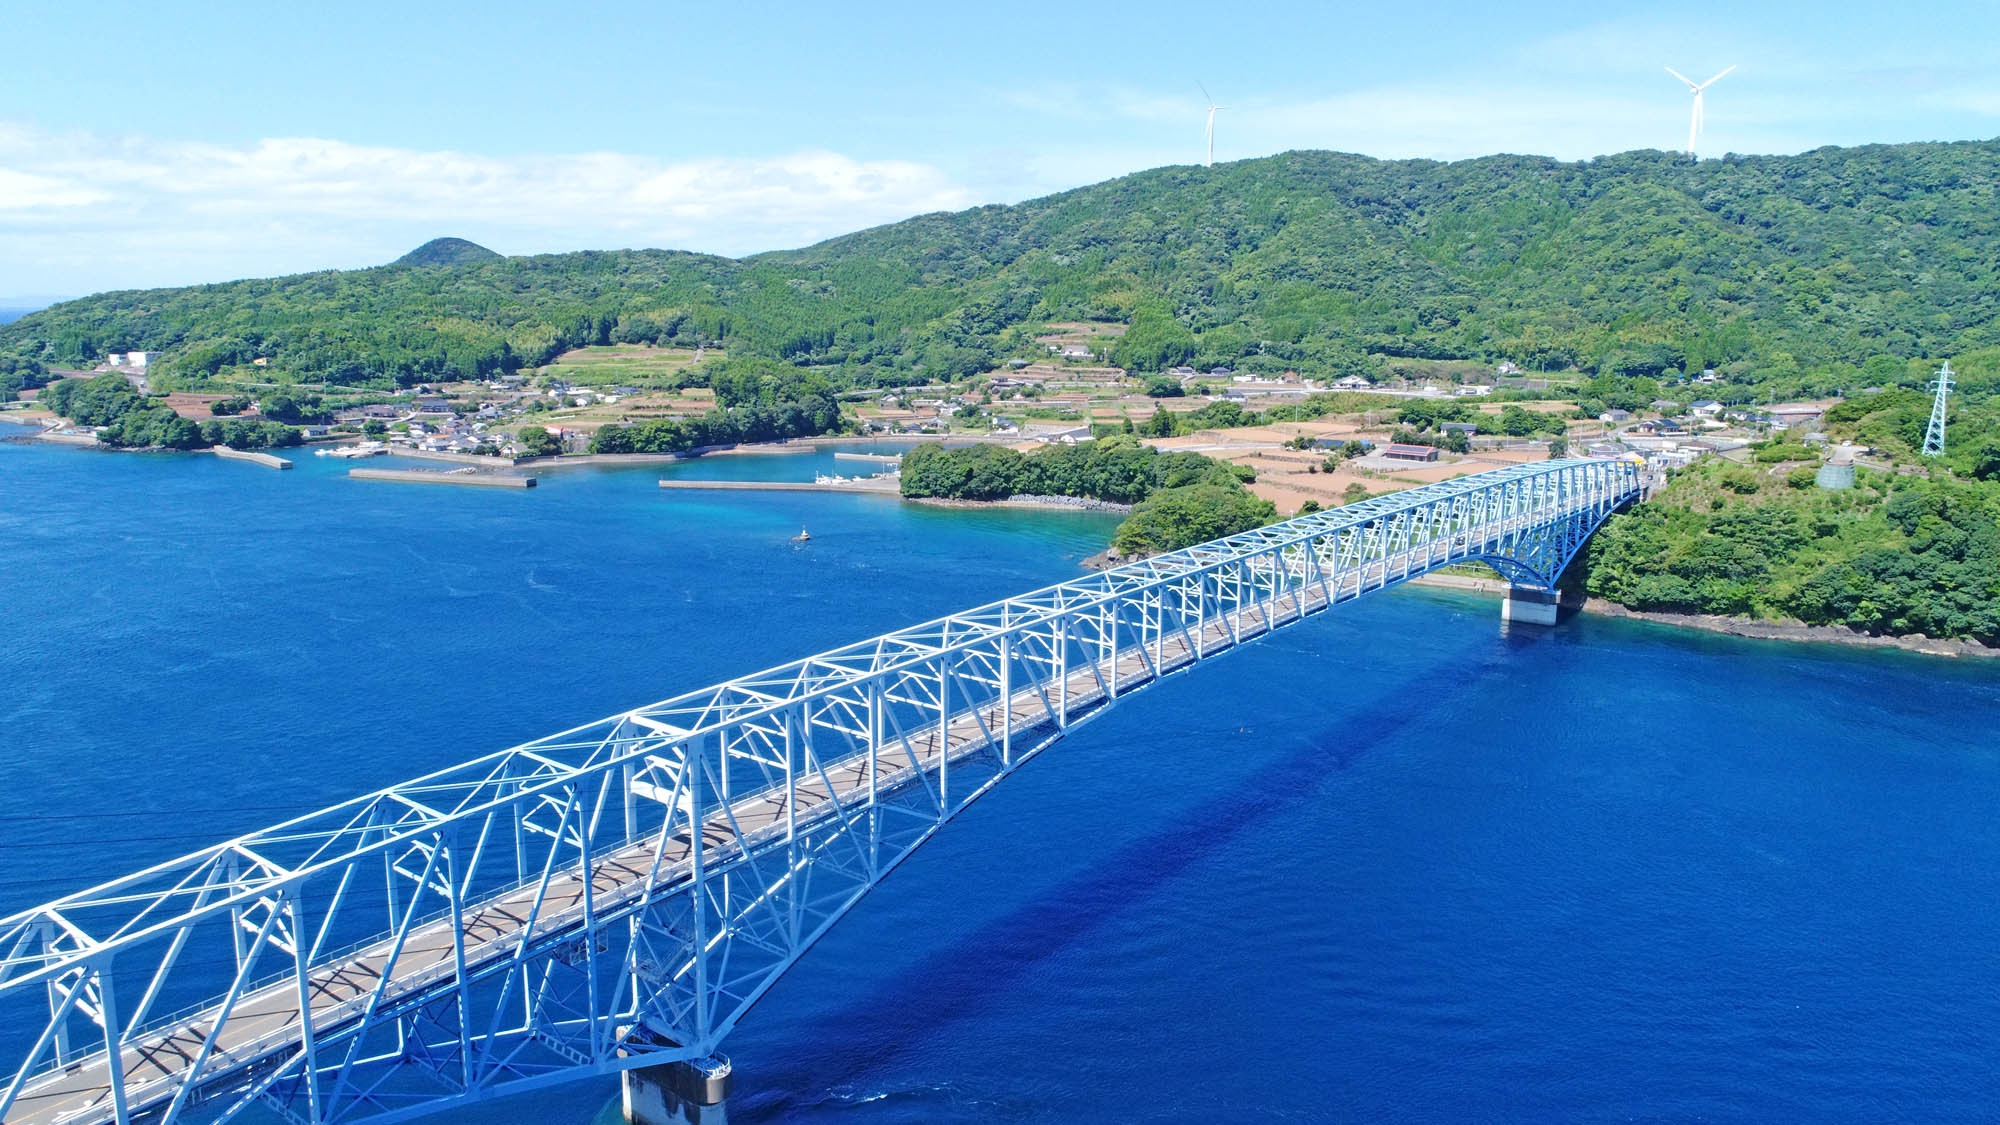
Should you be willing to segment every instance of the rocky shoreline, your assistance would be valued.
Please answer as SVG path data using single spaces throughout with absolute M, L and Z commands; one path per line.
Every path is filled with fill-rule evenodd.
M 1890 648 L 1936 656 L 2000 657 L 2000 648 L 1969 639 L 1932 638 L 1919 634 L 1900 636 L 1870 634 L 1845 627 L 1813 625 L 1794 620 L 1768 621 L 1712 615 L 1635 610 L 1603 599 L 1586 598 L 1581 611 L 1747 638 L 1835 644 L 1857 647 Z
M 904 497 L 914 502 L 944 507 L 973 509 L 999 507 L 1083 510 L 1119 514 L 1131 512 L 1133 506 L 1088 498 L 1023 494 L 1016 494 L 1000 500 L 972 500 L 936 497 Z

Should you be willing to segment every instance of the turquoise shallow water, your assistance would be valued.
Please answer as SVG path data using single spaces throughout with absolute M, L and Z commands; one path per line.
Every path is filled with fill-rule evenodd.
M 1988 1071 L 2000 1033 L 2000 827 L 2000 666 L 1750 642 L 1589 618 L 1546 633 L 1504 633 L 1493 602 L 1411 589 L 1357 604 L 1122 703 L 991 794 L 902 868 L 771 993 L 727 1045 L 740 1073 L 733 1120 L 1867 1119 L 2000 1117 Z M 303 809 L 657 697 L 1073 575 L 1115 522 L 1097 514 L 932 509 L 879 498 L 777 493 L 663 493 L 664 472 L 796 478 L 867 467 L 818 456 L 713 459 L 667 469 L 567 470 L 522 493 L 347 481 L 344 463 L 304 456 L 291 474 L 199 457 L 118 455 L 0 443 L 0 561 L 11 579 L 0 634 L 0 910 L 10 910 Z M 452 1120 L 590 1122 L 616 1085 L 590 1083 L 453 1115 Z

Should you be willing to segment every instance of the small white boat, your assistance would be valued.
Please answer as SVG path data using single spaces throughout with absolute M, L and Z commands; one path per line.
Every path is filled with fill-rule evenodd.
M 802 528 L 800 533 L 791 539 L 791 542 L 797 543 L 801 543 L 810 541 L 811 537 L 808 531 Z

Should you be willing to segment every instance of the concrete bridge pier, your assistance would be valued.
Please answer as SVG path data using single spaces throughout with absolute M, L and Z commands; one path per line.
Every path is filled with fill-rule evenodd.
M 718 1055 L 700 1059 L 622 1071 L 622 1102 L 624 1119 L 631 1125 L 727 1125 L 726 1099 L 731 1087 L 731 1063 Z
M 1510 585 L 1502 605 L 1502 616 L 1504 622 L 1552 626 L 1558 623 L 1560 597 L 1557 591 Z

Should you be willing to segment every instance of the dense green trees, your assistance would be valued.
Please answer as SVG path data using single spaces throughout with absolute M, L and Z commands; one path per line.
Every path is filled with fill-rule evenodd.
M 935 444 L 920 445 L 903 455 L 901 486 L 904 496 L 998 501 L 1014 495 L 1072 496 L 1136 505 L 1114 536 L 1113 550 L 1122 555 L 1141 555 L 1173 550 L 1269 523 L 1277 517 L 1275 506 L 1254 496 L 1243 485 L 1255 478 L 1248 469 L 1192 453 L 1164 453 L 1122 435 L 1069 445 L 1050 445 L 1026 454 L 1005 446 L 981 445 L 951 450 Z
M 1176 550 L 1264 525 L 1277 519 L 1276 506 L 1240 488 L 1214 484 L 1196 484 L 1162 489 L 1138 504 L 1114 534 L 1113 549 L 1120 555 L 1147 555 Z
M 1052 444 L 1026 454 L 1004 446 L 981 445 L 949 450 L 938 444 L 922 444 L 903 455 L 901 489 L 903 496 L 996 501 L 1012 495 L 1072 496 L 1134 505 L 1160 489 L 1206 484 L 1235 489 L 1255 476 L 1250 470 L 1192 453 L 1164 453 L 1123 435 L 1070 445 Z
M 126 378 L 117 374 L 105 374 L 86 380 L 62 380 L 49 385 L 38 400 L 43 407 L 82 426 L 91 427 L 111 424 L 145 400 Z
M 1863 470 L 1854 491 L 1829 492 L 1810 487 L 1809 471 L 1774 477 L 1765 470 L 1711 464 L 1680 476 L 1662 498 L 1615 517 L 1592 539 L 1584 564 L 1588 592 L 1640 609 L 1793 618 L 1815 624 L 1844 625 L 1872 632 L 1972 637 L 2000 643 L 2000 488 L 1946 478 L 1888 477 Z M 1744 499 L 1713 508 L 1718 487 Z
M 241 450 L 300 444 L 300 431 L 271 421 L 234 419 L 198 423 L 181 417 L 160 401 L 141 395 L 124 376 L 113 373 L 87 379 L 60 380 L 50 385 L 40 398 L 43 405 L 80 426 L 96 429 L 99 439 L 112 446 L 142 448 L 198 449 L 221 443 Z
M 201 443 L 208 445 L 222 445 L 241 450 L 290 447 L 302 444 L 302 432 L 296 428 L 269 421 L 231 418 L 226 420 L 214 420 L 200 423 Z
M 816 371 L 837 386 L 899 384 L 984 371 L 1005 355 L 1034 353 L 1033 329 L 1051 320 L 1094 319 L 1130 325 L 1111 348 L 1112 361 L 1145 373 L 1181 363 L 1334 375 L 1369 371 L 1375 356 L 1512 360 L 1532 370 L 1574 367 L 1611 379 L 1591 403 L 1641 406 L 1645 388 L 1712 365 L 1731 377 L 1723 393 L 1783 398 L 1913 381 L 1906 361 L 2000 346 L 2000 223 L 1991 204 L 2000 181 L 2000 142 L 1879 146 L 1691 162 L 1664 152 L 1629 152 L 1577 163 L 1505 155 L 1446 164 L 1303 151 L 1209 168 L 1162 168 L 1012 206 L 928 215 L 797 250 L 733 260 L 661 250 L 497 258 L 471 252 L 424 256 L 440 263 L 95 296 L 0 326 L 0 352 L 43 362 L 81 363 L 132 347 L 161 352 L 156 380 L 200 380 L 265 358 L 281 378 L 369 386 L 518 371 L 585 343 L 725 343 L 735 355 Z
M 562 444 L 560 439 L 546 428 L 538 425 L 527 425 L 520 427 L 515 436 L 515 444 L 523 455 L 533 457 L 558 455 L 562 450 Z
M 762 402 L 753 398 L 747 405 L 722 407 L 695 418 L 652 420 L 629 425 L 605 426 L 596 432 L 589 447 L 592 453 L 683 453 L 702 448 L 753 442 L 764 442 L 842 432 L 846 425 L 835 397 L 823 390 L 802 401 Z M 718 390 L 718 399 L 728 399 Z
M 10 402 L 19 396 L 19 392 L 38 388 L 46 384 L 49 377 L 46 366 L 39 359 L 0 354 L 0 402 Z
M 213 443 L 205 440 L 199 424 L 181 417 L 164 405 L 145 403 L 126 412 L 98 431 L 98 440 L 113 446 L 140 448 L 159 448 L 185 450 L 203 448 Z
M 323 400 L 317 395 L 291 393 L 278 391 L 261 399 L 260 412 L 267 418 L 281 422 L 301 424 L 327 424 L 333 420 L 333 412 L 324 406 Z

